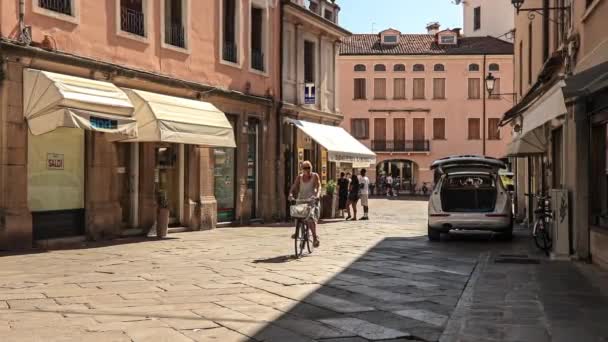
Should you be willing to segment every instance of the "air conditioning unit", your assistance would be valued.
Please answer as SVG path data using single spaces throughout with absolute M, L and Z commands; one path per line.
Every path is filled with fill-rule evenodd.
M 568 190 L 562 189 L 553 189 L 550 191 L 551 201 L 551 207 L 553 215 L 553 228 L 552 234 L 553 244 L 553 250 L 551 254 L 552 259 L 568 259 L 570 254 L 570 235 L 569 212 L 569 201 Z

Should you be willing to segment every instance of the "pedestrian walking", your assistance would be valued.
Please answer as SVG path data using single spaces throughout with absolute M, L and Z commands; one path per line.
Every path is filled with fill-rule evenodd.
M 346 220 L 357 220 L 357 203 L 359 199 L 359 180 L 357 175 L 353 169 L 353 172 L 350 183 L 347 207 L 348 213 Z M 350 213 L 351 207 L 353 212 L 353 216 L 351 217 Z
M 391 175 L 389 174 L 386 178 L 386 196 L 388 197 L 392 195 L 393 193 L 392 187 L 393 185 L 393 179 Z
M 349 185 L 350 181 L 349 180 L 346 176 L 344 172 L 341 172 L 338 182 L 339 207 L 341 217 L 344 218 L 344 212 L 347 208 L 348 197 L 349 189 Z
M 361 204 L 363 208 L 364 213 L 360 220 L 369 220 L 368 213 L 369 209 L 368 206 L 368 202 L 370 190 L 370 181 L 366 174 L 366 169 L 361 169 L 360 174 L 360 198 Z

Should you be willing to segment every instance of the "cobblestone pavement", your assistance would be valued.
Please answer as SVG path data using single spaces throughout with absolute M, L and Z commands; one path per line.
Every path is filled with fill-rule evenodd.
M 375 199 L 370 202 L 372 213 L 370 221 L 326 223 L 320 226 L 321 246 L 310 256 L 297 260 L 290 257 L 293 252 L 292 228 L 287 226 L 260 226 L 175 234 L 162 241 L 150 240 L 70 250 L 0 257 L 0 341 L 290 341 L 358 342 L 375 340 L 392 341 L 481 341 L 481 335 L 490 342 L 512 337 L 512 341 L 531 335 L 506 336 L 499 319 L 482 321 L 487 325 L 474 325 L 475 317 L 500 317 L 496 307 L 484 307 L 486 301 L 517 299 L 491 289 L 532 288 L 543 281 L 526 276 L 535 265 L 506 265 L 506 269 L 519 270 L 508 283 L 504 270 L 488 260 L 499 253 L 518 253 L 530 243 L 526 237 L 516 236 L 514 242 L 501 241 L 488 234 L 454 235 L 440 243 L 430 244 L 426 238 L 426 202 Z M 524 320 L 532 305 L 540 306 L 538 290 L 525 306 L 513 306 L 510 314 Z M 561 301 L 554 312 L 576 302 L 555 288 Z M 532 311 L 533 322 L 547 328 L 546 315 Z M 602 314 L 598 304 L 580 314 Z M 549 272 L 545 280 L 548 285 L 559 281 L 550 277 L 561 273 Z M 581 297 L 590 305 L 590 300 L 581 293 Z M 527 333 L 539 335 L 536 329 Z M 496 306 L 504 302 L 490 302 Z

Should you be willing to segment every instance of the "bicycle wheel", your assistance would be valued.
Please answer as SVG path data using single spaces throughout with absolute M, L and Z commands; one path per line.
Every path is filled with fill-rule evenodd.
M 294 240 L 294 244 L 295 256 L 299 258 L 303 254 L 306 242 L 305 237 L 305 233 L 307 228 L 305 224 L 300 220 L 298 220 L 296 227 L 295 237 Z
M 534 232 L 534 240 L 537 247 L 542 250 L 548 255 L 551 248 L 551 240 L 545 227 L 544 221 L 539 220 L 535 223 Z
M 313 237 L 311 233 L 310 229 L 307 224 L 306 227 L 306 236 L 305 234 L 306 240 L 306 244 L 309 255 L 310 254 L 313 252 L 314 248 L 314 244 Z

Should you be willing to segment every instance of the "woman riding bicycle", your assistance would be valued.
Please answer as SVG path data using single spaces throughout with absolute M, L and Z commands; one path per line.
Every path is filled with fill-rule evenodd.
M 302 164 L 303 173 L 298 176 L 295 181 L 290 190 L 289 199 L 293 201 L 293 195 L 297 193 L 297 201 L 306 201 L 311 200 L 311 204 L 313 207 L 311 216 L 308 222 L 308 226 L 312 233 L 314 241 L 313 246 L 317 248 L 320 244 L 316 230 L 316 225 L 319 215 L 319 208 L 318 199 L 320 198 L 321 186 L 320 178 L 318 174 L 312 171 L 312 165 L 310 161 L 304 161 Z M 295 235 L 291 237 L 295 239 Z

